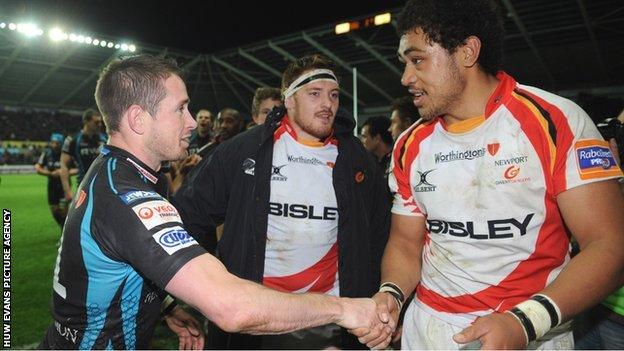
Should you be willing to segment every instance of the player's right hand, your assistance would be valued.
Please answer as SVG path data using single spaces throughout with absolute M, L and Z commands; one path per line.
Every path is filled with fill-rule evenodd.
M 385 315 L 380 318 L 377 309 L 377 304 L 371 299 L 365 299 L 361 298 L 355 299 L 350 299 L 344 298 L 340 300 L 343 304 L 343 314 L 342 318 L 337 324 L 349 330 L 350 333 L 356 336 L 361 343 L 365 344 L 370 348 L 378 348 L 383 349 L 389 344 L 394 327 L 389 315 Z
M 70 203 L 72 201 L 73 197 L 73 195 L 71 191 L 66 191 L 64 195 L 65 201 L 66 199 L 67 203 Z
M 387 324 L 394 333 L 398 322 L 400 312 L 398 309 L 398 303 L 388 292 L 379 292 L 373 296 L 373 300 L 376 302 L 377 308 L 377 315 L 380 320 L 388 320 Z M 369 334 L 358 338 L 360 342 L 372 348 L 377 346 L 384 345 L 380 347 L 385 347 L 393 339 L 391 334 L 387 343 L 379 337 L 375 338 L 374 335 Z

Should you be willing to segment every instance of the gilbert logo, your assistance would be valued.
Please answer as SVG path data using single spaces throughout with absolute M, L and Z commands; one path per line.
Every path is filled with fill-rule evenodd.
M 436 185 L 433 184 L 428 181 L 427 178 L 428 175 L 436 169 L 432 169 L 423 172 L 419 171 L 415 171 L 418 173 L 420 179 L 419 180 L 418 184 L 416 184 L 413 188 L 415 192 L 432 192 L 436 190 Z
M 518 176 L 519 172 L 520 172 L 520 168 L 514 165 L 507 168 L 504 174 L 504 177 L 507 179 L 512 179 Z
M 498 151 L 500 147 L 500 143 L 496 142 L 494 143 L 488 144 L 487 147 L 488 152 L 491 156 L 495 156 Z

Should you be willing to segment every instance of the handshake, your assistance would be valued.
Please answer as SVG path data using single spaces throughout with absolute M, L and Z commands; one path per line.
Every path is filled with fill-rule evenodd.
M 373 298 L 341 299 L 343 309 L 342 318 L 336 323 L 346 329 L 352 334 L 358 337 L 359 342 L 372 349 L 385 349 L 392 339 L 392 335 L 396 329 L 400 311 L 397 300 L 390 293 L 379 292 Z

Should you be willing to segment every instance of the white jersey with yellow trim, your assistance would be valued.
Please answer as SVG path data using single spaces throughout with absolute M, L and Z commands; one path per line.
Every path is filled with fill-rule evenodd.
M 447 127 L 440 117 L 429 123 L 417 123 L 400 136 L 394 148 L 389 181 L 391 189 L 396 193 L 392 212 L 401 215 L 426 217 L 426 230 L 422 258 L 422 274 L 415 301 L 421 308 L 454 325 L 465 328 L 478 316 L 497 311 L 506 311 L 541 290 L 556 278 L 569 260 L 569 240 L 556 203 L 556 196 L 563 191 L 589 183 L 622 176 L 608 145 L 585 112 L 571 101 L 539 89 L 518 84 L 509 76 L 502 72 L 497 75 L 499 84 L 489 101 L 483 116 Z
M 274 289 L 291 292 L 316 292 L 339 296 L 337 261 L 338 208 L 332 178 L 332 171 L 338 154 L 336 141 L 330 138 L 326 143 L 313 144 L 298 142 L 296 133 L 288 122 L 288 118 L 284 117 L 274 136 L 273 155 L 264 275 L 263 284 Z

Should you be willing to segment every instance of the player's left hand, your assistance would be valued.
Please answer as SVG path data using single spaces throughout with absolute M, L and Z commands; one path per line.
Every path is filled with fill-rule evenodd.
M 483 317 L 479 317 L 468 327 L 453 336 L 453 340 L 458 343 L 463 344 L 478 340 L 481 342 L 481 349 L 525 349 L 527 345 L 527 340 L 522 325 L 511 315 L 507 313 L 498 313 L 496 312 Z
M 169 328 L 179 336 L 179 350 L 202 350 L 204 345 L 204 334 L 199 324 L 195 318 L 183 310 L 180 306 L 176 306 L 169 315 L 165 316 L 165 320 Z

